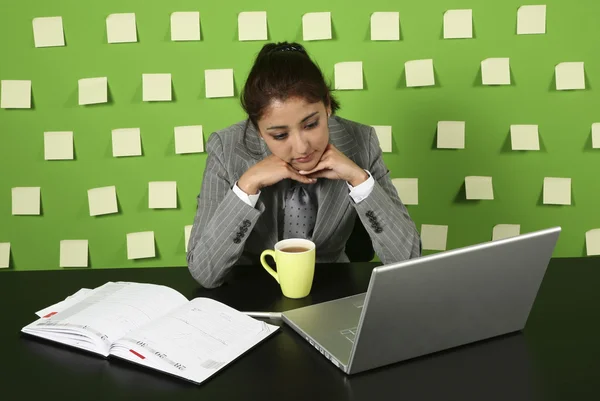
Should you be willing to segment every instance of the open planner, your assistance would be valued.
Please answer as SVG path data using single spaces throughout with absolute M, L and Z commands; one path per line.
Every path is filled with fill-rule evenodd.
M 182 378 L 199 384 L 278 330 L 278 327 L 250 317 L 226 305 L 208 298 L 196 298 L 190 301 L 177 291 L 165 286 L 151 284 L 127 282 L 109 282 L 94 289 L 82 289 L 59 303 L 37 312 L 39 319 L 22 328 L 24 333 L 89 351 L 107 357 L 116 357 Z

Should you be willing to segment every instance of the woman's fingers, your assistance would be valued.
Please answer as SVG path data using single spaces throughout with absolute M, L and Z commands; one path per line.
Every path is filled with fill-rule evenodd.
M 335 179 L 338 177 L 336 173 L 332 170 L 328 169 L 324 169 L 326 170 L 321 170 L 311 174 L 306 177 L 313 178 L 320 178 Z
M 288 169 L 288 177 L 296 181 L 307 184 L 311 184 L 316 182 L 316 178 L 312 178 L 299 174 L 299 172 L 294 169 L 290 166 Z
M 313 184 L 317 182 L 316 178 L 312 178 L 301 175 L 296 173 L 291 178 L 299 182 L 307 184 Z

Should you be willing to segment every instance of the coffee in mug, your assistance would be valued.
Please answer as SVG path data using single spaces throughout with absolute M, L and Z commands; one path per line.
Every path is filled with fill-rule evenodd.
M 292 253 L 297 253 L 309 251 L 311 249 L 304 247 L 296 247 L 293 246 L 289 247 L 283 248 L 282 247 L 281 252 Z

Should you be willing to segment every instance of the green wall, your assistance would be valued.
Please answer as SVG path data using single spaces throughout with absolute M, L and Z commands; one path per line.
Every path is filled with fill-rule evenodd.
M 365 90 L 336 92 L 342 104 L 341 116 L 372 125 L 393 125 L 393 152 L 383 156 L 394 178 L 419 177 L 419 205 L 407 207 L 416 223 L 449 225 L 448 250 L 490 240 L 493 226 L 500 223 L 521 224 L 521 233 L 556 225 L 564 227 L 554 256 L 584 256 L 586 230 L 600 227 L 598 179 L 600 151 L 591 147 L 591 124 L 600 121 L 596 84 L 600 78 L 600 57 L 596 51 L 600 30 L 600 3 L 592 0 L 548 0 L 546 35 L 516 35 L 516 14 L 523 1 L 456 0 L 403 1 L 379 0 L 351 4 L 346 0 L 290 2 L 274 1 L 247 1 L 204 2 L 185 0 L 162 2 L 145 0 L 88 2 L 34 0 L 20 3 L 2 1 L 0 8 L 0 79 L 32 80 L 33 106 L 32 110 L 0 110 L 0 242 L 12 242 L 11 267 L 15 270 L 55 269 L 59 267 L 59 240 L 89 239 L 90 268 L 185 265 L 184 226 L 192 223 L 207 154 L 175 155 L 173 127 L 185 125 L 204 125 L 204 137 L 245 117 L 236 99 L 255 54 L 265 42 L 238 42 L 237 37 L 237 14 L 242 11 L 268 11 L 269 40 L 302 40 L 301 16 L 306 12 L 332 11 L 333 39 L 305 44 L 330 79 L 336 61 L 363 61 Z M 63 16 L 66 47 L 34 48 L 32 25 L 33 17 Z M 105 19 L 109 13 L 136 12 L 139 43 L 107 44 Z M 171 42 L 169 15 L 175 11 L 200 11 L 202 40 L 198 42 Z M 587 90 L 562 92 L 554 89 L 554 65 L 566 61 L 585 61 Z M 442 39 L 444 11 L 472 7 L 475 39 L 446 40 Z M 74 131 L 75 161 L 44 161 L 43 131 Z M 401 23 L 401 41 L 370 42 L 370 14 L 375 11 L 399 11 Z M 204 69 L 234 68 L 236 98 L 206 99 L 204 93 Z M 112 158 L 111 129 L 141 127 L 143 157 Z M 41 186 L 42 216 L 11 216 L 11 187 Z M 142 102 L 142 73 L 172 73 L 174 102 Z M 510 57 L 513 85 L 505 87 L 481 86 L 480 61 L 490 57 Z M 466 120 L 466 150 L 437 150 L 435 145 L 438 120 Z M 116 185 L 120 213 L 96 217 L 88 216 L 87 189 Z M 108 76 L 110 103 L 79 107 L 77 82 L 80 78 Z M 405 88 L 404 61 L 433 58 L 437 83 L 435 87 Z M 542 184 L 545 177 L 572 177 L 573 206 L 542 205 Z M 148 181 L 177 181 L 179 208 L 172 210 L 148 209 Z M 511 152 L 509 132 L 510 124 L 539 124 L 541 152 Z M 127 261 L 126 233 L 155 230 L 157 258 Z M 493 176 L 495 201 L 465 201 L 463 181 L 467 175 Z

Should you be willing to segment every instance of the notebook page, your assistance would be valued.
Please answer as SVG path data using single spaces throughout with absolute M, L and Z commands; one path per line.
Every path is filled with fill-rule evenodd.
M 63 300 L 57 303 L 47 307 L 35 313 L 40 317 L 43 317 L 50 314 L 55 314 L 79 302 L 89 294 L 93 290 L 85 288 L 82 288 L 72 295 L 68 296 Z
M 107 355 L 111 344 L 129 332 L 143 325 L 188 302 L 186 298 L 176 291 L 168 287 L 150 284 L 123 282 L 109 282 L 95 289 L 79 302 L 47 318 L 42 318 L 25 327 L 23 331 L 33 334 L 37 331 L 53 332 L 53 337 L 57 337 L 62 329 L 67 333 L 76 330 L 86 334 L 97 344 L 97 348 L 102 354 Z
M 70 335 L 67 336 L 63 335 L 56 336 L 58 335 L 49 332 L 43 331 L 39 331 L 34 334 L 38 337 L 57 342 L 88 351 L 95 353 L 99 353 L 96 348 L 96 344 L 90 340 L 82 336 Z
M 114 344 L 110 353 L 144 365 L 157 366 L 162 370 L 198 383 L 206 379 L 278 329 L 278 327 L 249 317 L 225 305 L 207 298 L 196 298 L 187 304 L 131 333 Z

